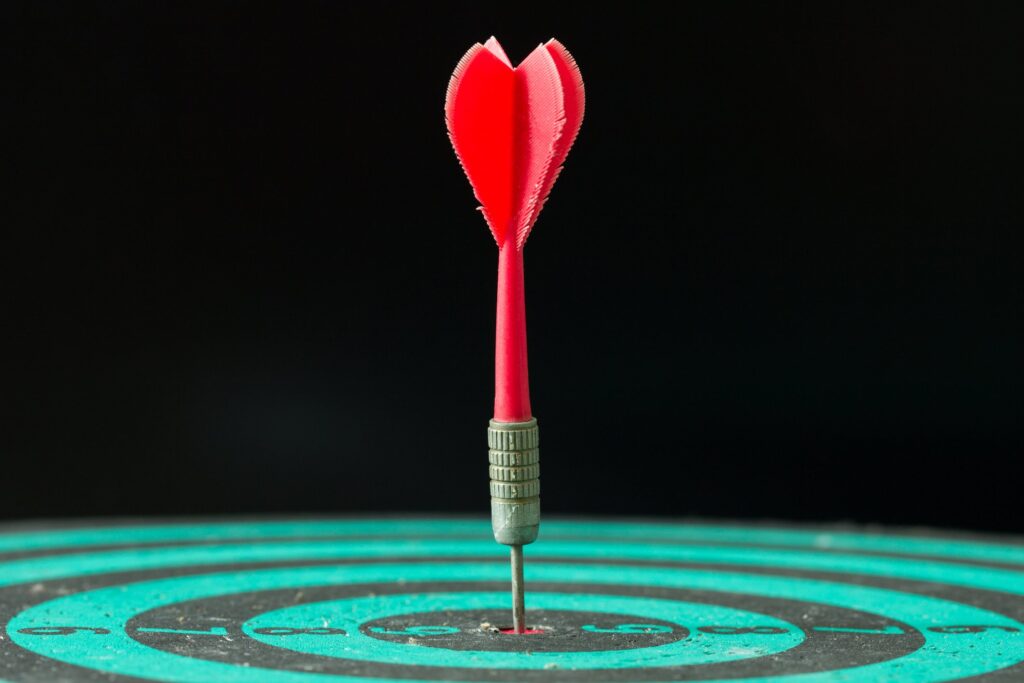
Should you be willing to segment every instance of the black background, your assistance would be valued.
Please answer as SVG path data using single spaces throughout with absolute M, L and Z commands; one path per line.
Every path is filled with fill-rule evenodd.
M 485 428 L 491 405 L 496 250 L 446 138 L 442 110 L 448 76 L 467 47 L 495 33 L 515 63 L 552 35 L 574 52 L 586 81 L 588 107 L 583 129 L 526 249 L 533 401 L 544 435 L 544 506 L 548 512 L 869 521 L 1024 531 L 1020 477 L 1024 375 L 1020 231 L 1024 221 L 1024 11 L 1015 3 L 362 3 L 145 3 L 9 4 L 3 12 L 17 35 L 5 45 L 4 165 L 17 176 L 4 192 L 1 517 L 295 511 L 457 511 L 487 514 Z

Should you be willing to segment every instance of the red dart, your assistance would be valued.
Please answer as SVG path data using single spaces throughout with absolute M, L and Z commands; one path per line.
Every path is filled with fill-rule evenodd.
M 492 523 L 496 540 L 512 547 L 514 631 L 523 633 L 522 545 L 534 541 L 540 524 L 538 435 L 529 400 L 523 260 L 523 248 L 579 130 L 584 111 L 584 89 L 580 72 L 569 52 L 555 39 L 539 46 L 515 68 L 493 36 L 484 44 L 474 44 L 458 63 L 447 90 L 445 110 L 449 137 L 499 249 L 496 326 L 494 418 L 488 432 L 491 469 Z

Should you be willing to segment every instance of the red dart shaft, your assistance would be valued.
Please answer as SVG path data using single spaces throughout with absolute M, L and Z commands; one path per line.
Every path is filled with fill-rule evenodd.
M 501 422 L 524 422 L 532 416 L 529 395 L 523 250 L 516 248 L 513 240 L 509 240 L 499 250 L 496 321 L 494 420 Z

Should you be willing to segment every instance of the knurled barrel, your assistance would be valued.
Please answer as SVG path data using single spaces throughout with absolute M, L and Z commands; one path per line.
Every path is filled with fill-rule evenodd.
M 539 435 L 536 418 L 522 422 L 498 422 L 491 419 L 488 429 L 489 463 L 492 527 L 495 539 L 500 543 L 508 545 L 525 545 L 537 539 L 540 520 Z

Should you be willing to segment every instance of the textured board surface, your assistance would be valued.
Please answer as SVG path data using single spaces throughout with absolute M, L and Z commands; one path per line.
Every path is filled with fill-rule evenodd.
M 528 622 L 542 633 L 520 637 L 499 632 L 509 619 L 508 554 L 491 540 L 487 521 L 466 519 L 354 518 L 31 525 L 0 526 L 0 681 L 135 681 L 288 683 L 342 681 L 774 681 L 787 683 L 968 680 L 1023 681 L 1024 673 L 1024 543 L 1019 539 L 930 532 L 627 521 L 548 521 L 527 553 Z

